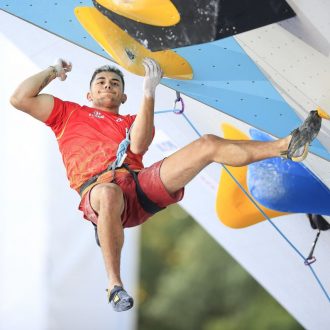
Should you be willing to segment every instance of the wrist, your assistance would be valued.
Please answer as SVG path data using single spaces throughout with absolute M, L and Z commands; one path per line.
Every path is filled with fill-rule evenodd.
M 54 66 L 50 66 L 46 69 L 48 69 L 52 77 L 54 78 L 58 77 L 58 71 L 56 67 Z
M 155 97 L 155 89 L 146 89 L 148 90 L 144 90 L 144 97 L 149 98 L 150 98 L 154 99 Z

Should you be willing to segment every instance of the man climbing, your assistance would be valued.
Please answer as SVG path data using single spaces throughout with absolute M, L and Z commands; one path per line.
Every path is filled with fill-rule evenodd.
M 78 105 L 41 92 L 49 83 L 57 77 L 64 81 L 72 67 L 70 62 L 60 59 L 56 64 L 30 77 L 21 83 L 11 97 L 11 104 L 16 108 L 25 112 L 49 126 L 56 135 L 70 184 L 81 196 L 79 209 L 83 211 L 84 217 L 94 224 L 103 256 L 108 278 L 108 300 L 116 311 L 129 310 L 133 305 L 133 300 L 124 289 L 120 274 L 120 259 L 124 238 L 124 228 L 135 226 L 144 222 L 154 213 L 182 199 L 185 185 L 190 181 L 205 167 L 213 162 L 234 166 L 243 166 L 263 159 L 284 155 L 290 159 L 301 160 L 305 157 L 310 143 L 316 136 L 320 128 L 321 120 L 316 111 L 312 111 L 302 126 L 294 131 L 287 137 L 270 142 L 226 140 L 214 135 L 207 134 L 189 144 L 172 155 L 144 169 L 142 158 L 152 141 L 154 132 L 154 104 L 156 88 L 162 77 L 162 70 L 154 60 L 147 58 L 143 61 L 145 72 L 142 102 L 137 115 L 119 115 L 119 108 L 128 99 L 124 91 L 123 73 L 114 67 L 104 66 L 96 70 L 91 79 L 87 98 L 91 103 L 91 107 Z

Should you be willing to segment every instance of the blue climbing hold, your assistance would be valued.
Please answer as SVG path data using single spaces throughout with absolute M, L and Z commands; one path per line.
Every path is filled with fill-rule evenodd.
M 285 212 L 318 214 L 323 215 L 330 215 L 330 189 L 322 182 L 306 167 L 301 163 L 296 163 L 292 161 L 280 158 L 272 158 L 249 165 L 247 180 L 249 190 L 253 197 L 262 205 L 270 209 Z M 266 141 L 270 141 L 274 139 L 268 135 L 256 129 L 250 129 L 250 134 L 253 140 Z

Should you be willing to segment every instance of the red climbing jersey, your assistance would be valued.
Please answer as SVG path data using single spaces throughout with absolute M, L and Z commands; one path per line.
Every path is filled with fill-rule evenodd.
M 79 105 L 75 103 L 61 100 L 54 96 L 54 107 L 51 114 L 45 123 L 48 126 L 53 130 L 57 138 L 59 147 L 67 173 L 71 188 L 79 192 L 79 187 L 90 178 L 107 168 L 116 158 L 116 153 L 119 143 L 126 137 L 126 129 L 129 129 L 134 121 L 136 116 L 115 114 L 97 109 Z M 128 149 L 125 163 L 128 163 L 132 169 L 138 170 L 144 167 L 142 161 L 142 155 L 138 155 L 134 154 Z

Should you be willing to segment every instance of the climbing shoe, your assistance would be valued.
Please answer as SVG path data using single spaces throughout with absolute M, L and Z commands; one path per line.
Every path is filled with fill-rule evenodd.
M 134 304 L 133 298 L 129 296 L 127 292 L 120 286 L 114 286 L 114 287 L 111 291 L 107 288 L 108 301 L 113 307 L 113 308 L 116 312 L 120 312 L 128 310 L 133 307 L 133 302 Z
M 319 109 L 317 110 L 310 111 L 309 115 L 306 119 L 301 126 L 291 132 L 292 137 L 289 146 L 287 150 L 281 153 L 282 156 L 296 162 L 300 162 L 304 160 L 307 156 L 310 143 L 315 139 L 319 132 L 321 127 L 322 118 L 328 119 L 330 118 L 323 110 Z

